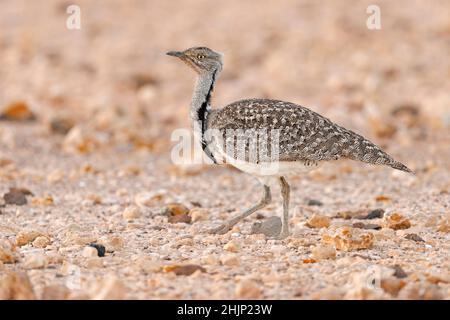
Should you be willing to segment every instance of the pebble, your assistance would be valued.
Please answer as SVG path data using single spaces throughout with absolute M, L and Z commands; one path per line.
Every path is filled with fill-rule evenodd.
M 360 219 L 372 219 L 383 218 L 385 210 L 383 209 L 373 209 L 375 210 L 371 210 L 366 216 L 357 217 Z
M 29 190 L 22 188 L 10 188 L 8 192 L 4 194 L 3 198 L 6 204 L 18 205 L 21 206 L 27 204 L 27 200 L 26 196 L 33 195 Z
M 370 230 L 380 230 L 382 227 L 380 225 L 374 224 L 365 224 L 361 222 L 355 222 L 357 223 L 353 223 L 352 227 L 355 228 Z
M 394 214 L 386 215 L 383 221 L 383 226 L 394 230 L 398 230 L 407 229 L 411 227 L 411 224 L 409 220 L 400 214 L 396 213 L 392 213 Z
M 368 249 L 372 247 L 374 242 L 374 235 L 371 233 L 364 233 L 359 229 L 355 229 L 348 227 L 343 227 L 336 230 L 335 234 L 324 234 L 322 237 L 322 242 L 326 244 L 333 244 L 338 250 L 349 251 L 355 250 Z
M 328 228 L 330 225 L 330 218 L 326 216 L 324 216 L 317 214 L 315 214 L 307 221 L 306 226 L 307 226 L 311 228 Z
M 100 244 L 95 243 L 91 243 L 90 245 L 89 243 L 89 246 L 95 248 L 97 252 L 97 255 L 100 257 L 104 257 L 105 255 L 106 250 L 105 246 L 104 246 Z
M 23 231 L 19 232 L 16 236 L 16 245 L 19 246 L 23 246 L 28 244 L 28 243 L 32 242 L 38 237 L 43 235 L 41 232 L 28 230 L 29 231 Z
M 404 271 L 400 265 L 395 265 L 391 268 L 394 270 L 393 276 L 400 279 L 406 278 L 408 276 L 405 271 Z
M 263 221 L 258 221 L 253 224 L 251 230 L 251 234 L 262 234 L 268 237 L 275 237 L 279 235 L 281 231 L 282 225 L 282 223 L 280 217 L 274 216 L 268 218 Z
M 405 239 L 410 240 L 417 242 L 425 242 L 425 240 L 419 236 L 420 235 L 410 233 L 405 236 Z
M 308 206 L 323 206 L 323 203 L 321 201 L 312 199 L 309 199 L 307 203 Z
M 126 207 L 122 214 L 123 218 L 127 220 L 132 220 L 141 217 L 141 213 L 139 208 L 135 206 Z
M 45 236 L 38 236 L 32 243 L 33 247 L 40 248 L 44 248 L 48 246 L 51 242 L 49 238 Z

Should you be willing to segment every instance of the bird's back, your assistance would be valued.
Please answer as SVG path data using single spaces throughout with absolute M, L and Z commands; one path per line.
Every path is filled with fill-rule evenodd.
M 373 164 L 387 165 L 402 171 L 411 172 L 407 167 L 394 159 L 370 141 L 352 131 L 339 126 L 328 119 L 309 109 L 296 104 L 277 100 L 263 99 L 248 99 L 235 102 L 219 110 L 215 110 L 209 115 L 207 127 L 218 131 L 224 136 L 231 130 L 276 130 L 279 134 L 279 161 L 298 161 L 314 163 L 347 158 Z

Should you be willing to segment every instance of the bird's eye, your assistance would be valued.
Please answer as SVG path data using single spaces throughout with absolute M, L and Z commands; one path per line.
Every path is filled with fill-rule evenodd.
M 198 57 L 196 58 L 200 60 L 205 58 L 205 55 L 201 54 L 199 54 L 196 56 Z

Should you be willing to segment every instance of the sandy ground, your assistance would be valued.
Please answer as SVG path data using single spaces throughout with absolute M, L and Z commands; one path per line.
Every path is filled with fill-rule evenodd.
M 82 11 L 82 30 L 66 30 L 66 1 L 46 1 L 45 5 L 27 1 L 1 1 L 0 17 L 0 196 L 0 299 L 42 298 L 47 299 L 107 298 L 156 299 L 219 299 L 230 298 L 277 299 L 450 299 L 450 290 L 450 94 L 450 39 L 449 3 L 445 1 L 409 2 L 380 1 L 383 29 L 373 32 L 365 27 L 367 1 L 358 1 L 350 6 L 343 2 L 279 1 L 257 6 L 233 0 L 219 6 L 215 1 L 108 1 L 108 5 L 90 1 L 78 1 Z M 281 213 L 279 190 L 274 186 L 274 202 L 224 235 L 209 235 L 205 230 L 258 201 L 262 190 L 255 179 L 230 168 L 204 165 L 175 166 L 171 161 L 171 131 L 188 127 L 188 106 L 194 79 L 188 69 L 163 55 L 167 50 L 187 48 L 194 45 L 206 45 L 225 53 L 225 69 L 217 86 L 214 99 L 218 106 L 246 97 L 279 98 L 305 105 L 374 141 L 416 172 L 415 176 L 349 161 L 326 164 L 312 173 L 290 179 L 292 187 L 291 236 L 281 241 L 255 232 L 255 223 L 266 224 Z

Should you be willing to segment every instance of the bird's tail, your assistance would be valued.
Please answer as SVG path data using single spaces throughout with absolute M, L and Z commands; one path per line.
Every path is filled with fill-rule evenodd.
M 413 174 L 415 174 L 414 172 L 405 165 L 400 162 L 394 160 L 391 162 L 386 164 L 393 168 L 399 170 Z

